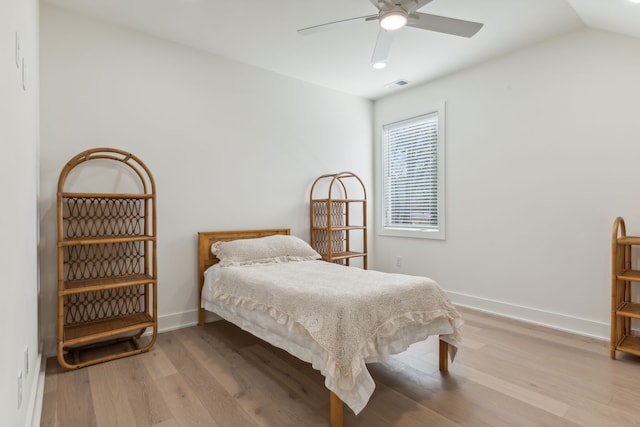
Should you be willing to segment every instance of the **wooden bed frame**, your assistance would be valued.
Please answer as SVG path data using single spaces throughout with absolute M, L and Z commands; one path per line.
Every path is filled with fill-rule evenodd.
M 290 235 L 290 229 L 286 228 L 279 229 L 244 230 L 234 231 L 220 231 L 198 232 L 198 323 L 201 327 L 205 322 L 205 315 L 206 311 L 202 306 L 201 296 L 204 283 L 204 271 L 219 261 L 211 252 L 211 245 L 218 241 L 228 241 L 240 239 L 264 237 L 272 235 Z M 334 392 L 330 391 L 330 427 L 342 427 L 343 423 L 343 402 Z M 444 372 L 448 371 L 448 343 L 439 339 L 439 367 L 440 371 Z

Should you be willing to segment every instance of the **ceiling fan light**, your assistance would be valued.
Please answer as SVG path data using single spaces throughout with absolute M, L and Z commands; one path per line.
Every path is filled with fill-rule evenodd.
M 380 25 L 384 30 L 391 31 L 401 28 L 407 24 L 407 14 L 400 11 L 395 10 L 384 14 L 380 19 Z

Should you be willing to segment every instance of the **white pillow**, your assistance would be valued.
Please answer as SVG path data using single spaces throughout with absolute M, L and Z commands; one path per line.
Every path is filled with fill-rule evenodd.
M 219 259 L 222 266 L 233 265 L 240 265 L 256 263 L 262 263 L 315 260 L 322 258 L 314 249 L 303 240 L 291 235 L 273 235 L 267 237 L 248 239 L 241 239 L 230 241 L 222 241 L 214 243 L 211 248 L 212 253 Z

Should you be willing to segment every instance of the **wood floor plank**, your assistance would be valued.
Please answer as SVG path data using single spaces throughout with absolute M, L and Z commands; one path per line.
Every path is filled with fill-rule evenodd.
M 50 358 L 46 360 L 45 375 L 45 383 L 43 389 L 43 406 L 41 412 L 41 426 L 46 427 L 59 427 L 57 412 L 57 395 L 58 373 L 62 371 L 59 366 L 56 358 Z
M 154 426 L 173 419 L 171 413 L 168 409 L 161 392 L 158 387 L 154 379 L 147 369 L 148 367 L 154 365 L 148 361 L 157 357 L 149 353 L 144 353 L 136 357 L 131 357 L 119 360 L 117 365 L 123 380 L 123 386 L 126 391 L 127 398 L 132 408 L 134 408 L 134 417 L 136 422 L 136 426 L 143 427 Z
M 165 402 L 173 417 L 180 426 L 189 427 L 199 427 L 203 426 L 218 427 L 227 427 L 223 424 L 218 424 L 203 405 L 199 397 L 186 382 L 180 373 L 161 378 L 157 381 Z
M 364 418 L 369 416 L 373 416 L 384 421 L 370 422 L 361 425 L 395 426 L 400 427 L 408 426 L 451 427 L 457 427 L 459 424 L 424 405 L 415 401 L 408 396 L 382 383 L 377 383 L 376 388 L 367 405 L 363 410 L 355 419 Z
M 274 349 L 260 344 L 245 348 L 242 353 L 246 358 L 257 366 L 284 389 L 287 390 L 292 399 L 301 399 L 307 404 L 316 407 L 322 419 L 326 420 L 326 414 L 329 409 L 328 400 L 329 393 L 324 384 L 324 377 L 317 371 L 313 371 L 317 374 L 311 377 L 306 376 L 295 370 L 289 362 L 291 357 L 287 355 L 283 359 L 281 353 L 274 351 Z
M 105 363 L 96 365 L 86 370 L 88 374 L 90 382 L 92 395 L 94 399 L 94 408 L 97 425 L 108 425 L 128 427 L 136 427 L 136 422 L 133 410 L 128 400 L 123 379 L 126 377 L 118 374 L 122 371 L 118 369 L 128 360 L 122 359 L 109 364 Z
M 181 331 L 176 331 L 172 336 L 158 337 L 162 342 L 168 357 L 182 377 L 195 392 L 212 418 L 220 425 L 226 427 L 236 426 L 241 427 L 254 425 L 253 421 L 244 411 L 240 410 L 234 397 L 228 393 L 215 377 L 207 372 L 206 366 L 191 353 L 180 339 Z
M 213 342 L 203 337 L 201 329 L 190 328 L 175 332 L 176 336 L 187 349 L 204 367 L 207 371 L 225 390 L 231 396 L 238 396 L 244 393 L 250 386 L 250 382 L 245 380 L 243 376 L 238 374 L 238 370 L 242 369 L 242 359 L 238 353 L 234 351 L 225 351 L 220 342 L 214 341 Z
M 508 394 L 511 397 L 525 403 L 560 417 L 564 416 L 568 411 L 570 407 L 568 404 L 514 383 L 469 367 L 461 363 L 458 363 L 456 373 L 472 381 L 499 392 Z
M 175 367 L 168 359 L 161 346 L 154 346 L 150 351 L 144 354 L 146 362 L 146 370 L 150 373 L 151 378 L 156 379 L 172 375 L 177 374 Z
M 98 426 L 95 416 L 94 400 L 92 394 L 89 376 L 87 370 L 81 369 L 61 372 L 57 373 L 57 384 L 55 396 L 56 400 L 57 418 L 57 425 L 79 425 L 89 427 Z
M 500 391 L 490 389 L 454 371 L 460 367 L 455 362 L 451 368 L 453 372 L 441 374 L 439 378 L 415 369 L 393 359 L 383 364 L 371 364 L 370 369 L 377 384 L 382 383 L 455 423 L 470 426 L 533 426 L 540 425 L 530 420 L 537 420 L 545 425 L 570 426 L 574 424 L 520 401 L 516 400 Z M 507 405 L 512 411 L 505 411 Z M 528 416 L 524 421 L 522 415 Z
M 640 425 L 638 409 L 638 401 L 636 401 L 634 407 L 627 410 L 622 410 L 619 408 L 615 408 L 609 405 L 587 400 L 582 400 L 574 403 L 565 416 L 568 419 L 582 426 L 636 426 Z
M 213 370 L 212 375 L 224 373 L 220 380 L 221 384 L 225 384 L 238 404 L 256 425 L 262 426 L 283 425 L 313 425 L 315 416 L 308 406 L 292 405 L 294 399 L 263 371 L 262 367 L 249 362 L 244 354 L 245 349 L 258 344 L 263 346 L 268 344 L 254 338 L 252 344 L 240 336 L 248 334 L 238 329 L 238 336 L 244 341 L 241 346 L 227 346 L 214 335 L 210 335 L 205 328 L 179 331 L 180 333 L 191 337 L 193 343 L 200 346 L 206 344 L 207 348 L 203 350 L 204 355 L 214 356 L 218 360 L 212 363 L 210 357 L 205 365 Z M 206 357 L 201 353 L 199 357 Z
M 517 347 L 495 349 L 491 346 L 487 346 L 470 357 L 466 355 L 461 355 L 459 362 L 463 366 L 482 372 L 490 376 L 505 380 L 517 387 L 528 389 L 534 389 L 541 393 L 570 405 L 570 396 L 577 395 L 594 401 L 605 402 L 610 400 L 612 390 L 603 382 L 602 371 L 597 369 L 593 370 L 593 363 L 599 364 L 597 360 L 593 360 L 589 363 L 583 363 L 575 358 L 560 361 L 547 358 L 543 352 L 524 353 L 520 350 L 513 351 Z M 582 379 L 586 376 L 597 381 L 586 382 Z M 608 362 L 606 358 L 601 356 L 600 361 Z M 584 368 L 591 365 L 592 369 Z

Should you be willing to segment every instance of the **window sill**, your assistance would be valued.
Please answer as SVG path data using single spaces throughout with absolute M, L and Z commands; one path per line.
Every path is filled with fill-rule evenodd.
M 434 230 L 436 229 L 421 229 L 417 228 L 413 229 L 409 228 L 395 228 L 381 227 L 378 231 L 379 236 L 401 237 L 416 238 L 426 239 L 441 240 L 445 240 L 445 236 L 444 229 Z

